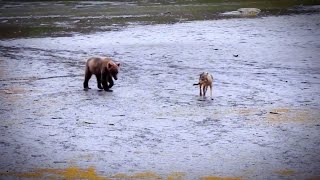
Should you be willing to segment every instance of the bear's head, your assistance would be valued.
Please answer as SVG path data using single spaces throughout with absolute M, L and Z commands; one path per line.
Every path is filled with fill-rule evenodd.
M 112 77 L 116 80 L 117 80 L 117 76 L 119 69 L 118 71 L 120 64 L 120 63 L 109 62 L 107 68 L 108 66 L 108 69 Z

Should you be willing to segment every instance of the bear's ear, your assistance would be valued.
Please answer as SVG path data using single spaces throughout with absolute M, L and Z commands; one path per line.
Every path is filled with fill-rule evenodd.
M 110 63 L 108 63 L 107 66 L 108 69 L 111 69 L 113 65 Z
M 117 66 L 120 67 L 120 63 L 117 63 Z

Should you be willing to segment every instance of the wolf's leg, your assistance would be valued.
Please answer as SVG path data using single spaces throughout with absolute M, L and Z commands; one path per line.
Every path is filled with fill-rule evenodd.
M 203 96 L 206 96 L 206 94 L 208 86 L 205 85 L 203 89 Z
M 212 85 L 210 85 L 210 94 L 211 100 L 213 100 L 212 93 Z

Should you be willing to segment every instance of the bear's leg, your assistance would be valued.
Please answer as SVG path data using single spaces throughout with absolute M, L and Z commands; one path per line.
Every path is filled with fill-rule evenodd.
M 97 82 L 97 86 L 99 89 L 103 89 L 101 85 L 101 75 L 99 74 L 96 75 Z
M 107 80 L 108 78 L 106 74 L 102 74 L 101 79 L 101 83 L 102 81 L 103 88 L 105 91 L 112 92 L 112 90 L 110 90 L 108 85 Z
M 85 73 L 85 79 L 83 85 L 85 90 L 86 89 L 90 89 L 88 85 L 89 79 L 91 78 L 92 74 L 91 72 L 87 71 Z
M 112 87 L 114 84 L 113 80 L 111 76 L 109 76 L 108 79 L 109 86 L 107 87 L 111 88 L 112 88 Z

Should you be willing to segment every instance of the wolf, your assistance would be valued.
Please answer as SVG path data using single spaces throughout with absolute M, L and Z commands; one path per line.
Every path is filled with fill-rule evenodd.
M 202 72 L 199 77 L 199 82 L 195 84 L 192 85 L 199 85 L 200 92 L 200 96 L 201 96 L 205 97 L 207 89 L 208 89 L 209 86 L 210 90 L 210 96 L 211 100 L 213 100 L 212 95 L 212 88 L 213 80 L 213 76 L 207 72 Z

